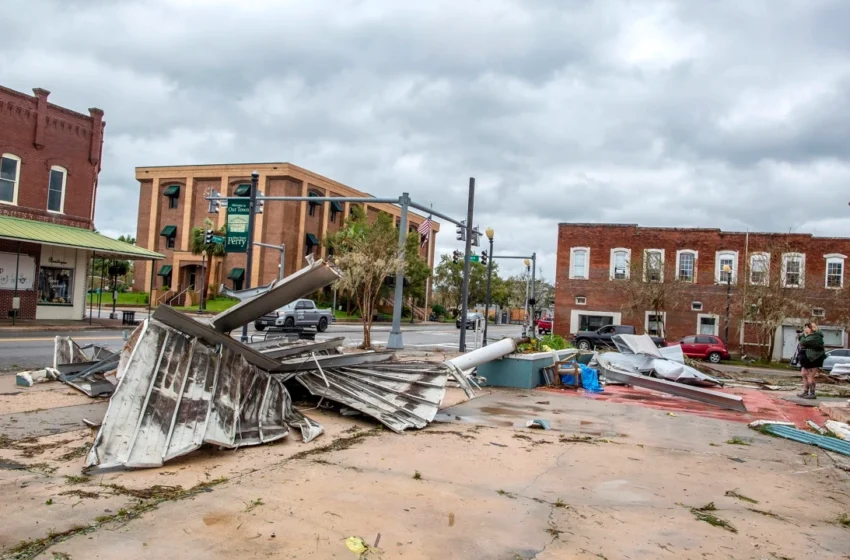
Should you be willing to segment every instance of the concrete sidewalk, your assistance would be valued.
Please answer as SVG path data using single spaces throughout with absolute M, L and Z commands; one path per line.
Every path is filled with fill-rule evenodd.
M 0 333 L 7 333 L 33 331 L 70 332 L 90 330 L 109 330 L 132 329 L 136 327 L 122 324 L 121 319 L 115 320 L 100 318 L 93 318 L 90 323 L 88 319 L 84 320 L 30 320 L 18 319 L 13 323 L 11 319 L 4 319 L 0 320 Z

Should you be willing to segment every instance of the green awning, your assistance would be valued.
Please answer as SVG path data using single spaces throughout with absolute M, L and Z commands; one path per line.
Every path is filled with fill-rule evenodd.
M 157 274 L 159 276 L 167 276 L 171 274 L 172 270 L 172 265 L 162 265 Z
M 340 213 L 344 211 L 343 205 L 341 202 L 337 201 L 332 201 L 331 203 L 332 211 L 335 212 L 340 212 Z
M 309 192 L 308 195 L 310 197 L 319 197 L 320 195 L 314 192 Z M 309 201 L 309 204 L 312 205 L 318 205 L 323 203 L 316 201 L 315 201 Z
M 237 186 L 234 192 L 234 196 L 250 196 L 250 192 L 251 186 L 250 184 L 242 184 Z
M 317 246 L 319 245 L 319 241 L 317 237 L 313 234 L 311 233 L 307 233 L 306 236 L 306 244 L 309 246 Z
M 166 237 L 172 237 L 176 235 L 177 226 L 173 225 L 166 225 L 162 230 L 160 235 Z
M 180 185 L 171 185 L 166 188 L 163 193 L 165 197 L 178 197 L 180 192 Z
M 244 268 L 232 268 L 228 274 L 227 279 L 231 280 L 238 281 L 242 280 L 245 271 Z
M 134 260 L 163 259 L 163 255 L 128 243 L 109 238 L 93 231 L 86 229 L 6 216 L 0 216 L 0 239 L 37 243 L 47 245 L 94 251 L 99 256 L 110 258 L 117 257 Z

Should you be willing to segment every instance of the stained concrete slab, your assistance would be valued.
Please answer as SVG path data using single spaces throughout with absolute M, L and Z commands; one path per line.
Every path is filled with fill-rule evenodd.
M 0 432 L 6 435 L 9 439 L 16 440 L 28 437 L 39 437 L 78 430 L 83 426 L 83 418 L 99 422 L 105 415 L 109 402 L 105 400 L 94 400 L 90 402 L 85 404 L 0 415 Z
M 238 558 L 249 557 L 353 559 L 342 540 L 356 534 L 371 543 L 380 532 L 384 558 L 516 559 L 595 558 L 834 558 L 850 554 L 849 531 L 836 523 L 839 514 L 850 512 L 849 475 L 835 467 L 827 454 L 804 445 L 761 435 L 738 423 L 616 403 L 569 397 L 548 391 L 495 391 L 445 409 L 440 421 L 423 430 L 399 435 L 377 428 L 373 423 L 320 410 L 309 411 L 328 432 L 308 445 L 291 438 L 276 444 L 230 451 L 204 449 L 153 470 L 104 473 L 74 485 L 64 476 L 78 474 L 82 461 L 59 461 L 58 456 L 76 441 L 29 459 L 3 451 L 1 456 L 24 463 L 39 461 L 57 467 L 56 472 L 0 471 L 0 515 L 4 520 L 0 548 L 8 550 L 23 538 L 41 539 L 49 534 L 95 523 L 95 529 L 46 546 L 39 559 L 60 551 L 74 558 Z M 156 485 L 178 485 L 185 489 L 221 478 L 221 484 L 188 498 L 157 503 L 133 518 L 97 525 L 96 517 L 148 503 L 118 492 L 114 488 L 149 489 Z M 734 526 L 735 533 L 697 519 L 690 509 L 714 502 L 712 514 Z M 554 429 L 538 432 L 522 427 L 529 418 L 546 418 Z M 93 493 L 97 499 L 66 494 L 70 489 Z M 726 494 L 730 490 L 759 502 L 754 504 Z M 82 431 L 73 433 L 83 443 L 92 436 Z

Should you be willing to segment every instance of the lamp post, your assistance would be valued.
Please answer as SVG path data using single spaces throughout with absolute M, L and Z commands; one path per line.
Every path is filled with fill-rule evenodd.
M 482 345 L 487 346 L 487 338 L 489 318 L 489 312 L 491 293 L 491 279 L 493 263 L 493 250 L 494 232 L 493 228 L 489 227 L 484 231 L 489 241 L 489 254 L 487 274 L 487 280 L 485 304 L 485 320 Z
M 530 277 L 531 263 L 529 259 L 524 259 L 523 263 L 524 263 L 526 267 L 527 277 L 526 290 L 524 310 L 524 318 L 522 336 L 525 337 L 528 335 L 529 320 L 528 319 L 528 303 L 529 295 Z
M 723 272 L 727 274 L 726 308 L 725 319 L 725 329 L 724 342 L 728 349 L 729 333 L 730 300 L 731 291 L 732 267 L 728 264 L 723 266 Z

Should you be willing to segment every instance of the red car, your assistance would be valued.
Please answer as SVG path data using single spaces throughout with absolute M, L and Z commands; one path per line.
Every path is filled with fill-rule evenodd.
M 727 348 L 723 340 L 716 336 L 712 335 L 695 335 L 684 337 L 679 343 L 682 347 L 683 353 L 688 357 L 692 358 L 705 359 L 712 363 L 718 363 L 722 360 L 731 358 Z
M 536 320 L 535 323 L 537 328 L 537 332 L 541 334 L 549 334 L 552 332 L 553 324 L 553 317 L 550 316 Z

